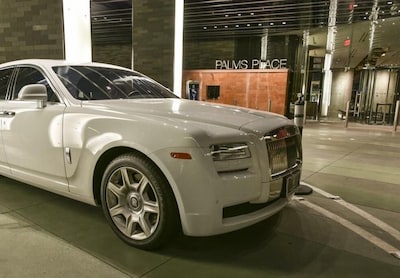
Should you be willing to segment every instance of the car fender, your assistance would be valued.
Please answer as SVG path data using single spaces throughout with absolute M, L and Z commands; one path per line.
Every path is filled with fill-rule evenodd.
M 177 150 L 187 148 L 197 148 L 196 141 L 181 128 L 150 119 L 147 121 L 114 117 L 109 115 L 105 116 L 75 113 L 65 113 L 64 118 L 63 135 L 66 176 L 69 184 L 69 190 L 72 195 L 80 195 L 85 196 L 89 203 L 95 203 L 92 186 L 86 186 L 93 183 L 93 175 L 97 162 L 104 153 L 113 148 L 128 148 L 139 152 L 148 157 L 158 150 L 168 148 L 176 148 Z M 168 168 L 159 163 L 166 163 L 159 160 L 157 161 L 152 160 L 160 169 L 164 170 Z M 170 184 L 174 184 L 172 180 L 168 179 Z

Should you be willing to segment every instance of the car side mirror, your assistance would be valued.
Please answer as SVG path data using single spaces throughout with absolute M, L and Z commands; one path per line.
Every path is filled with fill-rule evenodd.
M 47 98 L 47 89 L 45 85 L 41 84 L 30 84 L 23 87 L 22 87 L 18 94 L 18 100 L 25 101 L 37 101 L 37 108 L 42 108 L 46 106 Z

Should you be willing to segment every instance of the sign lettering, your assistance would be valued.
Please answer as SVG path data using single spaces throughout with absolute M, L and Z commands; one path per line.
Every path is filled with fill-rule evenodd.
M 244 59 L 240 60 L 215 60 L 215 69 L 220 70 L 229 70 L 252 69 L 285 69 L 287 65 L 287 59 L 284 58 L 280 59 L 276 58 L 275 59 L 271 59 L 265 60 L 254 59 L 250 61 Z

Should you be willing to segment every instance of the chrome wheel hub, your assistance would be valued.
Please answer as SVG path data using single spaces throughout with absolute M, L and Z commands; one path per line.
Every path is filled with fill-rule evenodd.
M 146 176 L 137 169 L 130 167 L 122 167 L 115 170 L 108 179 L 106 189 L 106 203 L 109 214 L 114 224 L 123 234 L 132 239 L 137 240 L 143 240 L 152 236 L 159 224 L 160 219 L 159 202 L 156 192 L 152 184 Z
M 128 206 L 132 211 L 136 212 L 140 211 L 143 207 L 143 202 L 139 194 L 135 193 L 132 193 L 128 195 L 127 202 Z

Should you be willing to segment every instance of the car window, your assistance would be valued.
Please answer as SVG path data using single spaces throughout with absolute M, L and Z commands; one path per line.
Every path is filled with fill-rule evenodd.
M 42 73 L 38 70 L 34 68 L 28 67 L 21 67 L 19 69 L 15 85 L 14 93 L 12 99 L 16 99 L 18 98 L 18 94 L 22 87 L 26 85 L 33 84 L 41 84 L 45 85 L 47 89 L 48 99 L 49 102 L 59 102 L 58 98 L 50 86 L 47 80 Z
M 91 100 L 141 98 L 177 98 L 174 94 L 166 88 L 151 79 L 132 71 L 104 67 L 86 66 L 62 66 L 52 68 L 73 97 L 80 100 Z
M 6 69 L 0 70 L 0 100 L 5 100 L 7 94 L 7 90 L 9 85 L 9 83 L 13 69 L 11 68 Z

